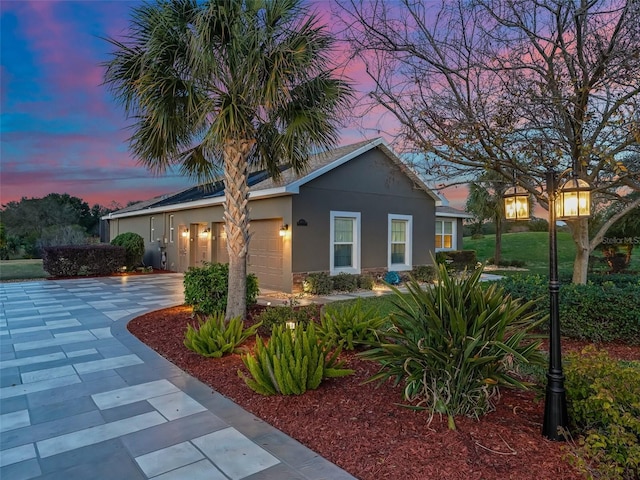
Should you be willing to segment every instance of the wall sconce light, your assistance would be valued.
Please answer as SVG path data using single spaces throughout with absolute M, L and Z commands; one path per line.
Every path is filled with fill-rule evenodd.
M 186 228 L 181 232 L 181 236 L 185 238 L 189 236 L 189 230 L 190 229 Z
M 205 228 L 204 230 L 200 232 L 200 237 L 203 238 L 207 238 L 209 235 L 211 231 L 211 229 L 209 228 Z
M 281 237 L 285 237 L 287 234 L 289 228 L 288 224 L 284 224 L 280 229 L 279 234 Z

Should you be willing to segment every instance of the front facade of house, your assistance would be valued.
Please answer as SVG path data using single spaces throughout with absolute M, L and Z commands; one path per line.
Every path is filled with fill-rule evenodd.
M 407 271 L 418 265 L 431 264 L 431 253 L 436 250 L 434 230 L 438 197 L 432 192 L 404 165 L 383 140 L 377 139 L 340 148 L 312 157 L 307 172 L 298 176 L 285 169 L 280 180 L 276 182 L 260 173 L 250 175 L 250 235 L 248 270 L 256 274 L 261 288 L 290 292 L 299 290 L 304 279 L 310 272 L 383 274 L 387 271 Z M 123 232 L 135 232 L 146 238 L 145 264 L 180 272 L 204 262 L 228 262 L 223 215 L 224 190 L 192 189 L 169 197 L 151 200 L 113 213 L 107 217 L 111 239 Z

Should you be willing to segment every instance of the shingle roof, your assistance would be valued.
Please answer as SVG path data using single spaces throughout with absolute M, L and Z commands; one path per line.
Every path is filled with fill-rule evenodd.
M 414 174 L 401 161 L 385 143 L 381 138 L 366 140 L 309 156 L 305 170 L 297 174 L 290 166 L 282 166 L 279 180 L 274 180 L 266 170 L 262 170 L 251 172 L 248 177 L 248 184 L 251 192 L 262 193 L 267 190 L 281 188 L 297 184 L 303 184 L 321 174 L 326 170 L 332 168 L 332 164 L 341 164 L 340 160 L 347 161 L 361 149 L 367 150 L 378 146 L 418 185 L 431 195 L 436 195 Z M 165 195 L 134 204 L 109 215 L 111 217 L 116 217 L 122 214 L 135 214 L 134 212 L 182 204 L 224 196 L 224 186 L 222 178 L 212 183 L 199 185 L 171 194 Z

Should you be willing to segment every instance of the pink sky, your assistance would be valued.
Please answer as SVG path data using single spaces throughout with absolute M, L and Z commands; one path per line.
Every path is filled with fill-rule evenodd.
M 23 1 L 3 0 L 0 4 L 1 26 L 1 88 L 0 205 L 25 197 L 43 197 L 50 193 L 66 193 L 81 198 L 91 205 L 98 203 L 106 206 L 114 202 L 121 204 L 183 189 L 194 183 L 174 172 L 156 178 L 140 166 L 127 150 L 126 140 L 130 134 L 124 112 L 102 84 L 103 68 L 99 65 L 107 59 L 110 47 L 103 37 L 121 35 L 126 29 L 131 7 L 140 3 L 135 1 Z M 368 114 L 366 125 L 346 125 L 341 140 L 342 145 L 382 135 L 391 128 L 388 115 Z M 358 64 L 352 61 L 343 72 L 355 82 L 356 90 L 365 91 L 367 86 Z M 446 193 L 452 206 L 461 207 L 466 199 L 465 188 L 457 187 Z M 315 2 L 322 7 L 325 2 Z

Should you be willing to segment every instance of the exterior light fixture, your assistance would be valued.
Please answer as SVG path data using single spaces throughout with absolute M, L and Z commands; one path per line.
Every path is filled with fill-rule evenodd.
M 527 220 L 530 218 L 529 213 L 529 194 L 526 189 L 518 185 L 519 186 L 514 186 L 507 189 L 504 194 L 505 217 L 509 220 Z
M 200 237 L 203 238 L 208 238 L 209 234 L 210 234 L 211 230 L 210 228 L 206 228 L 201 232 L 200 233 Z
M 569 424 L 561 354 L 559 302 L 560 283 L 558 278 L 557 257 L 557 229 L 556 222 L 557 218 L 570 219 L 587 218 L 590 213 L 590 187 L 588 183 L 576 177 L 574 165 L 573 176 L 560 187 L 558 173 L 549 166 L 546 176 L 546 189 L 549 201 L 549 287 L 550 303 L 549 360 L 542 433 L 547 439 L 559 441 L 565 440 Z M 525 208 L 521 206 L 523 201 L 517 191 L 518 187 L 512 187 L 505 194 L 505 214 L 508 219 L 528 219 L 528 196 L 526 200 Z M 519 214 L 526 211 L 526 217 Z
M 279 233 L 280 237 L 285 237 L 287 234 L 289 228 L 288 224 L 284 224 L 280 229 Z
M 556 215 L 558 219 L 585 218 L 590 216 L 591 196 L 591 187 L 587 182 L 574 175 L 565 182 L 557 191 L 556 208 Z
M 181 232 L 181 236 L 185 238 L 189 236 L 189 230 L 190 229 L 186 228 Z

